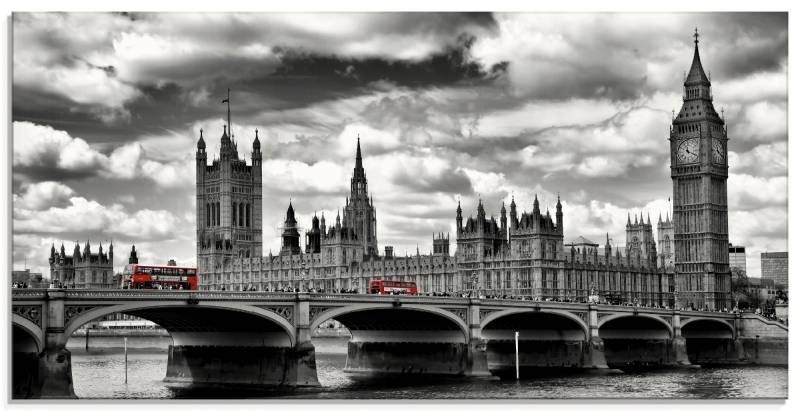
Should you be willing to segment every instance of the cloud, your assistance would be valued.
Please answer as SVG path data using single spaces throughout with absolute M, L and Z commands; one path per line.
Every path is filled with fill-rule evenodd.
M 649 167 L 659 163 L 659 160 L 667 157 L 666 132 L 664 126 L 666 114 L 646 107 L 640 107 L 614 115 L 608 119 L 600 122 L 583 126 L 570 126 L 549 128 L 540 132 L 528 134 L 519 140 L 523 143 L 527 141 L 530 145 L 523 148 L 508 147 L 504 158 L 545 173 L 576 172 L 585 177 L 591 178 L 614 177 L 629 173 L 631 169 Z
M 730 135 L 743 140 L 753 140 L 759 142 L 768 142 L 785 139 L 787 135 L 787 118 L 786 103 L 773 103 L 765 101 L 761 101 L 746 106 L 733 117 L 737 119 L 731 128 Z
M 119 237 L 131 239 L 140 238 L 147 238 L 151 240 L 165 239 L 174 236 L 179 226 L 180 219 L 165 210 L 142 209 L 134 212 L 128 212 L 124 206 L 117 204 L 106 206 L 95 201 L 78 196 L 69 197 L 67 205 L 60 207 L 52 206 L 46 209 L 24 208 L 29 204 L 25 202 L 15 202 L 13 219 L 15 233 L 31 234 L 35 233 L 52 235 L 59 234 L 101 233 L 108 237 Z
M 100 152 L 93 148 L 84 140 L 78 137 L 73 137 L 61 130 L 56 130 L 49 126 L 15 121 L 13 125 L 14 135 L 14 149 L 13 164 L 18 173 L 30 173 L 37 176 L 42 175 L 53 178 L 63 172 L 75 176 L 97 176 L 108 178 L 128 180 L 136 178 L 149 178 L 160 187 L 169 188 L 181 187 L 193 183 L 194 165 L 189 159 L 192 153 L 187 152 L 177 160 L 169 163 L 150 160 L 142 145 L 136 142 L 119 146 L 107 155 Z
M 321 161 L 311 165 L 297 161 L 280 159 L 264 161 L 264 174 L 263 179 L 266 191 L 277 194 L 293 196 L 317 194 L 323 193 L 328 194 L 341 194 L 349 192 L 349 176 L 345 166 L 327 161 Z
M 781 206 L 785 207 L 787 205 L 788 183 L 787 176 L 761 177 L 744 174 L 736 174 L 730 173 L 728 183 L 728 196 L 729 206 L 734 210 L 757 210 L 769 206 Z
M 788 170 L 787 166 L 788 154 L 786 141 L 781 141 L 777 142 L 758 145 L 749 151 L 742 153 L 729 152 L 729 164 L 731 173 L 756 175 L 765 176 L 785 176 Z
M 15 121 L 13 125 L 14 139 L 14 167 L 47 167 L 56 168 L 70 172 L 87 172 L 95 170 L 103 164 L 105 157 L 89 147 L 85 140 L 78 138 L 72 138 L 67 132 L 56 130 L 49 126 L 36 124 L 28 122 L 19 122 Z
M 26 186 L 22 195 L 13 195 L 13 201 L 15 205 L 19 205 L 19 207 L 38 211 L 45 210 L 51 207 L 57 207 L 69 204 L 69 200 L 75 193 L 73 189 L 61 183 L 52 181 L 45 181 Z

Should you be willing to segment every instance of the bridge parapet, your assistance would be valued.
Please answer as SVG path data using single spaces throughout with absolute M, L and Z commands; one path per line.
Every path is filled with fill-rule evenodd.
M 236 300 L 257 301 L 272 300 L 295 301 L 298 294 L 293 293 L 240 292 L 183 290 L 81 290 L 68 289 L 64 290 L 68 299 L 102 299 L 115 300 L 119 299 L 134 300 L 184 300 L 190 298 L 194 298 L 206 300 Z

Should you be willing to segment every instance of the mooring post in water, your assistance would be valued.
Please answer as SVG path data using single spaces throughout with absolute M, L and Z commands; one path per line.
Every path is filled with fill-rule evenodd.
M 85 339 L 85 351 L 88 351 L 89 347 L 89 334 L 90 330 L 87 326 L 86 330 Z
M 515 330 L 515 355 L 516 375 L 516 379 L 519 380 L 519 346 L 518 348 L 519 332 Z
M 128 366 L 127 345 L 127 337 L 124 337 L 124 360 L 125 380 L 125 384 L 129 383 L 128 382 Z

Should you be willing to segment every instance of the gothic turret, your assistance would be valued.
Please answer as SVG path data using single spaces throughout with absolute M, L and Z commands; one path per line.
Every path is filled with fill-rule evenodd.
M 128 264 L 138 264 L 138 259 L 137 252 L 135 248 L 135 245 L 132 245 L 131 250 L 128 261 Z
M 461 205 L 459 199 L 456 214 L 456 228 L 457 234 L 461 232 L 463 226 L 462 221 L 463 221 L 462 214 L 462 210 Z
M 508 228 L 507 221 L 506 210 L 504 202 L 503 202 L 501 207 L 500 218 L 501 229 L 503 237 L 507 239 L 508 233 Z
M 206 144 L 203 137 L 203 131 L 204 130 L 200 129 L 200 136 L 198 140 L 197 145 L 198 153 L 203 152 L 205 152 L 206 146 Z
M 280 255 L 289 255 L 300 254 L 301 251 L 299 243 L 299 232 L 297 229 L 297 223 L 294 210 L 291 201 L 287 210 L 282 236 L 282 245 Z
M 510 211 L 511 227 L 512 229 L 516 229 L 518 224 L 517 217 L 516 205 L 515 202 L 514 197 L 512 194 L 512 199 L 510 205 Z
M 252 162 L 253 167 L 257 167 L 259 169 L 254 173 L 254 177 L 257 177 L 260 183 L 261 177 L 260 169 L 262 158 L 261 148 L 261 144 L 258 135 L 258 128 L 255 131 L 255 137 L 252 146 L 252 152 L 251 156 Z
M 560 195 L 559 193 L 556 208 L 556 221 L 557 229 L 561 232 L 563 233 L 563 216 L 562 205 L 560 199 Z
M 223 134 L 221 138 L 220 149 L 220 159 L 224 161 L 227 160 L 238 159 L 238 155 L 237 151 L 232 142 L 228 134 L 227 125 L 223 125 Z

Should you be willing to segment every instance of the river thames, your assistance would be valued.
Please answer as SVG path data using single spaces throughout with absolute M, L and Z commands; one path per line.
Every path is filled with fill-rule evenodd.
M 319 381 L 323 387 L 313 388 L 264 390 L 218 390 L 166 384 L 163 380 L 166 372 L 167 353 L 128 353 L 128 384 L 124 382 L 124 355 L 119 351 L 96 353 L 74 350 L 72 356 L 74 391 L 79 398 L 118 399 L 276 398 L 319 399 L 560 399 L 579 398 L 638 399 L 657 398 L 693 399 L 768 398 L 786 398 L 788 394 L 788 368 L 767 366 L 733 366 L 692 369 L 666 369 L 628 372 L 620 375 L 599 375 L 577 374 L 542 376 L 525 376 L 520 380 L 420 380 L 417 376 L 413 380 L 391 379 L 355 379 L 343 372 L 346 359 L 346 338 L 320 338 L 314 340 Z

